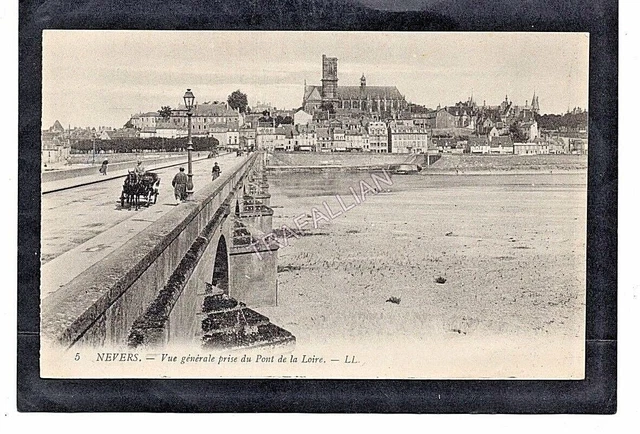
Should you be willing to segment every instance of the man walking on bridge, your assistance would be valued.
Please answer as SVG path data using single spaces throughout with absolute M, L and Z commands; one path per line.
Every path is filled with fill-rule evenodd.
M 104 175 L 107 175 L 108 161 L 106 160 L 104 160 L 99 170 L 100 173 Z
M 217 162 L 215 162 L 213 167 L 212 170 L 212 180 L 214 180 L 221 175 L 221 170 Z
M 175 176 L 172 182 L 172 186 L 174 187 L 175 200 L 185 201 L 187 197 L 187 187 L 188 177 L 184 172 L 184 168 L 180 166 L 179 172 Z

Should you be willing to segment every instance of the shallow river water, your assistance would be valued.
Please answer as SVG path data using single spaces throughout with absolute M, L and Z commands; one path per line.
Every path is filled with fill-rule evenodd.
M 439 175 L 388 176 L 383 173 L 294 173 L 269 176 L 271 203 L 274 209 L 274 228 L 301 226 L 307 236 L 289 237 L 279 251 L 278 306 L 261 309 L 272 321 L 295 334 L 300 348 L 363 346 L 402 360 L 403 369 L 418 377 L 448 376 L 449 348 L 458 348 L 460 367 L 452 377 L 539 376 L 574 378 L 581 376 L 583 356 L 586 249 L 586 173 L 561 174 Z M 426 348 L 441 362 L 426 366 L 409 362 Z M 514 360 L 504 366 L 490 366 L 499 360 Z M 393 363 L 376 359 L 382 368 Z

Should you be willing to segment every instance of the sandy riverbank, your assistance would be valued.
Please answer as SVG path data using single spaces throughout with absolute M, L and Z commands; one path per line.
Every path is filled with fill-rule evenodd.
M 446 378 L 446 348 L 458 348 L 460 359 L 449 353 L 448 358 L 463 364 L 452 370 L 452 376 L 494 377 L 579 378 L 583 370 L 582 342 L 584 338 L 586 173 L 576 174 L 547 174 L 482 177 L 459 175 L 396 177 L 386 192 L 367 196 L 365 201 L 328 223 L 323 222 L 307 236 L 289 240 L 290 245 L 279 250 L 278 307 L 259 309 L 274 322 L 296 335 L 299 349 L 330 348 L 336 345 L 378 349 L 375 364 L 384 378 L 395 365 L 420 378 Z M 349 198 L 348 186 L 356 187 L 366 174 L 342 175 L 339 181 L 329 175 L 292 174 L 270 179 L 275 226 L 294 226 L 293 217 L 311 214 L 314 207 L 324 212 L 323 201 L 337 211 L 336 193 Z M 432 364 L 420 363 L 417 354 L 429 349 L 429 354 L 441 354 Z M 399 303 L 389 302 L 393 296 Z
M 535 173 L 542 172 L 551 173 L 570 172 L 579 172 L 587 170 L 588 156 L 584 155 L 551 154 L 543 155 L 486 155 L 456 154 L 443 154 L 439 160 L 427 168 L 427 172 L 446 172 L 450 173 L 458 171 L 460 173 Z
M 305 154 L 287 153 L 281 155 L 277 153 L 271 155 L 270 162 L 268 168 L 269 173 L 277 175 L 284 173 L 306 172 L 310 173 L 329 172 L 362 172 L 385 169 L 390 170 L 395 165 L 409 160 L 415 163 L 421 163 L 423 167 L 420 176 L 437 175 L 519 175 L 547 173 L 552 174 L 581 174 L 587 171 L 588 155 L 567 155 L 563 154 L 531 155 L 496 155 L 442 154 L 436 162 L 430 165 L 423 164 L 418 155 L 408 154 L 335 154 L 339 157 L 331 158 L 334 154 Z

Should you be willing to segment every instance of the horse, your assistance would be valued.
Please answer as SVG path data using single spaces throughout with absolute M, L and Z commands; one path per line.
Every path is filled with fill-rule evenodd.
M 140 176 L 134 171 L 129 171 L 129 172 L 124 181 L 122 193 L 120 198 L 121 206 L 123 208 L 126 201 L 130 210 L 132 205 L 135 206 L 135 210 L 138 210 L 140 207 L 140 196 L 144 194 L 145 187 L 140 181 Z

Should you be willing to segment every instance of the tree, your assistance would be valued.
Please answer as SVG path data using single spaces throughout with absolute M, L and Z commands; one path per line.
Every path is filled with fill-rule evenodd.
M 258 120 L 259 122 L 263 122 L 264 123 L 268 122 L 270 123 L 274 121 L 274 120 L 271 116 L 268 110 L 264 110 L 262 113 L 262 115 Z
M 158 110 L 158 112 L 164 121 L 168 120 L 170 117 L 172 113 L 172 110 L 170 106 L 162 106 L 160 110 Z
M 578 112 L 577 108 L 575 113 L 566 113 L 562 115 L 553 114 L 537 115 L 535 118 L 540 129 L 551 130 L 557 130 L 563 128 L 571 130 L 580 129 L 588 129 L 588 113 L 585 111 Z
M 509 126 L 509 132 L 513 141 L 518 143 L 525 142 L 527 138 L 526 137 L 520 129 L 518 125 L 515 123 Z
M 229 95 L 227 100 L 229 107 L 235 110 L 238 109 L 241 113 L 245 113 L 248 105 L 247 95 L 243 93 L 239 90 L 236 90 Z

